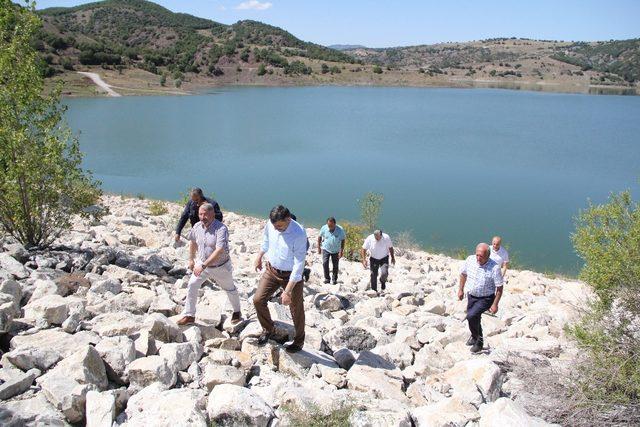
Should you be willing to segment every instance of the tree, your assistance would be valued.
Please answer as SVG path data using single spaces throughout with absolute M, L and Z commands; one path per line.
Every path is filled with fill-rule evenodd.
M 100 197 L 99 183 L 93 179 L 90 173 L 81 168 L 82 157 L 78 142 L 62 119 L 65 109 L 59 102 L 60 85 L 49 95 L 43 94 L 44 82 L 37 55 L 30 42 L 35 36 L 41 25 L 33 4 L 24 7 L 14 4 L 9 0 L 0 0 L 0 228 L 28 247 L 47 247 L 65 230 L 69 228 L 74 215 L 89 216 L 87 208 Z
M 367 192 L 359 202 L 361 217 L 362 221 L 369 232 L 373 231 L 377 224 L 384 198 L 382 194 L 371 192 Z
M 257 74 L 258 76 L 262 76 L 266 74 L 266 68 L 264 64 L 260 64 L 258 68 Z
M 373 73 L 378 74 L 382 74 L 383 72 L 382 68 L 380 66 L 376 65 L 373 68 Z

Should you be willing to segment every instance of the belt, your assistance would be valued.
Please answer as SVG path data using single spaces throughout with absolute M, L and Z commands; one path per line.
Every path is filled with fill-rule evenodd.
M 278 269 L 274 267 L 269 263 L 268 266 L 277 273 L 281 275 L 286 275 L 291 273 L 291 271 L 283 270 Z
M 220 264 L 213 266 L 209 266 L 206 268 L 217 268 L 222 266 L 226 264 L 230 261 L 230 258 L 228 259 L 224 262 Z

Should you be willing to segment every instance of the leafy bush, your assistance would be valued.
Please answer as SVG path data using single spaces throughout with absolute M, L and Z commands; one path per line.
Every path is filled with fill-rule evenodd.
M 166 207 L 163 202 L 156 200 L 150 202 L 149 207 L 149 214 L 153 216 L 157 216 L 166 214 L 168 211 Z
M 355 224 L 347 222 L 344 222 L 340 224 L 343 228 L 346 236 L 345 240 L 344 257 L 349 260 L 354 261 L 358 261 L 360 256 L 360 250 L 362 246 L 366 231 L 365 226 L 359 224 Z
M 580 276 L 593 288 L 597 297 L 581 321 L 569 329 L 586 355 L 580 366 L 576 392 L 578 399 L 598 413 L 610 411 L 614 408 L 617 413 L 622 413 L 622 419 L 640 418 L 640 206 L 631 200 L 629 191 L 611 195 L 608 203 L 600 205 L 590 204 L 588 208 L 580 213 L 576 220 L 576 230 L 572 238 L 577 253 L 585 262 Z
M 382 68 L 380 66 L 376 65 L 373 68 L 373 73 L 378 74 L 382 74 L 383 72 Z
M 0 228 L 27 247 L 47 247 L 65 230 L 71 226 L 74 215 L 92 216 L 86 208 L 96 202 L 100 194 L 99 185 L 81 166 L 82 157 L 77 140 L 62 120 L 65 109 L 59 102 L 60 86 L 49 96 L 43 95 L 44 82 L 39 70 L 37 53 L 29 43 L 40 26 L 40 22 L 32 8 L 22 8 L 7 0 L 0 0 L 0 99 L 0 166 Z
M 260 64 L 258 68 L 257 74 L 258 76 L 262 76 L 266 74 L 267 72 L 266 68 L 264 64 Z
M 311 74 L 312 70 L 311 67 L 306 66 L 306 64 L 301 61 L 295 60 L 297 61 L 293 61 L 285 66 L 285 74 L 302 74 L 306 75 Z
M 365 226 L 367 231 L 371 232 L 375 229 L 378 221 L 384 198 L 381 193 L 368 192 L 358 202 L 360 210 L 361 219 Z

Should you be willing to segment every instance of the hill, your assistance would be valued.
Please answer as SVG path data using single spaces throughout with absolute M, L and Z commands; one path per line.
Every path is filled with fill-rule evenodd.
M 573 42 L 504 38 L 465 42 L 375 49 L 357 45 L 336 45 L 331 48 L 303 41 L 283 29 L 255 21 L 247 20 L 228 25 L 182 13 L 175 13 L 151 2 L 140 0 L 106 0 L 69 8 L 51 8 L 38 11 L 44 24 L 34 46 L 41 52 L 45 76 L 65 81 L 65 94 L 95 94 L 94 84 L 74 71 L 95 71 L 125 94 L 187 90 L 223 85 L 312 85 L 325 84 L 407 86 L 488 87 L 575 92 L 597 92 L 610 91 L 636 93 L 640 76 L 640 39 L 600 42 Z

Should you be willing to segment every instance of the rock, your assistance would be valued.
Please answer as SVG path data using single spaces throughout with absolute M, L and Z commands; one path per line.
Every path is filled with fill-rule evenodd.
M 144 328 L 147 329 L 152 337 L 163 342 L 183 342 L 183 337 L 182 332 L 176 324 L 160 313 L 153 313 L 146 317 L 144 321 Z
M 7 426 L 68 426 L 63 414 L 58 411 L 51 405 L 42 392 L 26 399 L 3 402 L 0 411 L 0 425 Z
M 115 417 L 116 403 L 116 399 L 114 394 L 110 392 L 99 392 L 91 390 L 86 394 L 86 427 L 111 427 Z
M 501 397 L 493 402 L 485 405 L 481 405 L 479 410 L 481 417 L 478 427 L 516 427 L 523 426 L 536 427 L 557 426 L 557 424 L 550 424 L 539 418 L 528 415 L 524 409 L 517 403 L 505 397 Z
M 314 303 L 317 308 L 321 310 L 328 310 L 332 312 L 342 310 L 343 306 L 341 300 L 336 295 L 328 294 L 321 294 L 316 298 Z
M 355 362 L 356 358 L 356 353 L 355 353 L 347 348 L 342 348 L 334 352 L 333 355 L 334 359 L 339 366 L 345 370 L 349 370 Z
M 386 427 L 390 426 L 397 427 L 412 427 L 412 423 L 410 415 L 408 411 L 398 411 L 368 410 L 355 409 L 351 414 L 349 418 L 349 425 L 352 427 Z
M 417 427 L 450 427 L 457 426 L 461 427 L 467 425 L 467 423 L 479 419 L 480 415 L 474 406 L 455 397 L 451 397 L 432 404 L 415 408 L 411 410 L 411 416 L 414 422 Z
M 275 416 L 273 409 L 260 397 L 254 392 L 246 388 L 230 384 L 222 384 L 214 388 L 209 395 L 207 406 L 207 412 L 212 423 L 227 423 L 243 425 L 249 425 L 261 427 L 266 427 Z
M 169 366 L 165 358 L 158 356 L 149 356 L 137 359 L 130 364 L 127 369 L 130 385 L 135 389 L 141 389 L 148 386 L 154 382 L 158 382 L 166 388 L 170 388 L 176 383 L 177 377 L 177 371 L 175 366 Z
M 457 396 L 464 401 L 477 405 L 486 402 L 491 402 L 495 400 L 499 397 L 500 391 L 502 385 L 503 375 L 496 364 L 486 359 L 473 359 L 456 363 L 454 367 L 442 374 L 442 378 L 453 387 L 453 396 Z
M 108 277 L 101 276 L 101 279 L 92 281 L 91 283 L 90 290 L 95 293 L 101 295 L 106 293 L 110 293 L 114 295 L 118 294 L 122 291 L 122 287 L 121 282 L 118 278 Z
M 232 366 L 225 366 L 221 365 L 207 364 L 204 369 L 201 381 L 202 385 L 206 387 L 209 392 L 216 386 L 222 384 L 233 384 L 239 386 L 244 386 L 246 377 L 245 373 L 241 370 Z
M 355 304 L 355 312 L 360 315 L 365 316 L 380 317 L 384 312 L 388 310 L 388 306 L 386 300 L 382 298 L 371 298 L 362 300 Z
M 158 351 L 155 338 L 153 338 L 148 330 L 144 330 L 139 333 L 137 338 L 135 338 L 134 345 L 136 352 L 136 357 L 143 357 L 147 356 L 156 355 Z
M 118 312 L 101 314 L 95 317 L 91 322 L 93 325 L 92 331 L 93 331 L 104 337 L 119 336 L 126 336 L 133 335 L 141 329 L 142 317 L 126 311 L 120 311 Z
M 59 361 L 62 357 L 58 352 L 44 348 L 21 348 L 12 351 L 4 355 L 11 364 L 25 371 L 35 368 L 45 372 L 47 370 L 52 366 Z
M 7 279 L 9 280 L 4 280 L 0 282 L 0 293 L 8 294 L 12 296 L 14 302 L 19 305 L 23 295 L 22 287 L 21 287 L 20 283 L 12 279 Z
M 348 372 L 347 376 L 348 388 L 373 394 L 377 398 L 389 398 L 397 400 L 401 402 L 406 402 L 407 398 L 403 392 L 403 378 L 401 372 L 394 365 L 383 358 L 369 351 L 363 351 L 359 355 L 355 363 Z
M 305 346 L 300 352 L 291 354 L 285 351 L 280 353 L 279 360 L 279 371 L 283 373 L 288 374 L 303 379 L 307 374 L 313 365 L 317 364 L 329 368 L 336 369 L 340 369 L 334 358 L 325 353 L 313 349 Z
M 198 362 L 202 356 L 204 350 L 200 343 L 186 342 L 188 343 L 174 343 L 164 344 L 159 351 L 159 355 L 167 360 L 167 363 L 172 366 L 175 366 L 178 371 L 182 371 L 186 369 L 194 362 Z
M 14 319 L 20 317 L 20 311 L 13 296 L 5 293 L 0 293 L 0 333 L 5 333 L 9 331 Z
M 388 344 L 376 347 L 371 351 L 383 357 L 401 369 L 411 365 L 414 359 L 414 354 L 412 350 L 408 345 L 395 342 Z
M 186 341 L 188 342 L 201 343 L 203 340 L 203 338 L 201 330 L 196 326 L 190 326 L 183 330 L 183 335 Z
M 5 270 L 18 280 L 27 278 L 30 274 L 29 270 L 26 268 L 18 261 L 7 253 L 5 252 L 0 252 L 0 270 Z
M 120 384 L 124 384 L 128 383 L 128 377 L 126 369 L 129 364 L 136 359 L 136 353 L 133 341 L 129 338 L 125 336 L 106 337 L 98 343 L 95 348 L 104 361 L 107 375 L 110 380 Z
M 92 346 L 86 346 L 60 362 L 57 366 L 38 379 L 37 383 L 41 386 L 48 400 L 63 413 L 69 422 L 76 423 L 84 420 L 86 395 L 90 390 L 101 390 L 107 387 L 108 382 L 104 364 L 97 351 Z
M 170 316 L 174 315 L 179 312 L 180 307 L 165 293 L 157 296 L 149 306 L 149 312 L 152 313 L 156 312 L 162 314 L 166 316 Z
M 332 351 L 345 347 L 353 351 L 358 352 L 371 349 L 376 346 L 377 340 L 369 332 L 362 328 L 350 326 L 344 326 L 332 330 L 323 336 L 323 340 Z
M 74 353 L 79 348 L 88 344 L 94 344 L 99 341 L 99 337 L 93 332 L 83 331 L 73 334 L 69 334 L 59 329 L 49 329 L 39 331 L 33 334 L 25 335 L 18 335 L 12 338 L 10 342 L 10 348 L 23 350 L 30 349 L 46 349 L 58 353 L 62 358 L 67 357 Z
M 30 301 L 24 308 L 24 317 L 33 320 L 43 320 L 50 325 L 61 325 L 69 315 L 69 308 L 67 304 L 67 300 L 63 297 L 59 295 L 50 295 L 34 301 Z
M 444 315 L 446 312 L 446 308 L 445 304 L 441 301 L 435 300 L 430 300 L 432 301 L 427 301 L 421 309 L 427 312 L 439 315 Z
M 125 413 L 127 417 L 123 426 L 130 427 L 163 426 L 207 427 L 208 425 L 205 413 L 206 393 L 202 390 L 196 390 L 188 388 L 165 390 L 161 384 L 155 383 L 143 389 L 129 399 Z
M 29 389 L 34 380 L 40 375 L 40 371 L 37 369 L 32 369 L 25 373 L 16 369 L 2 368 L 0 371 L 0 378 L 2 382 L 0 385 L 0 400 L 6 400 L 14 396 L 21 394 Z

